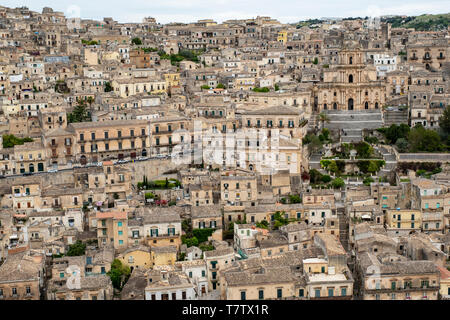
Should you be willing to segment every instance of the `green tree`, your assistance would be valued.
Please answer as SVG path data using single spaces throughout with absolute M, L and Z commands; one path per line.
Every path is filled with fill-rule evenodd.
M 190 238 L 186 238 L 183 234 L 182 239 L 182 243 L 187 245 L 187 247 L 196 246 L 198 246 L 199 242 L 197 238 L 195 236 Z
M 373 147 L 369 144 L 363 141 L 356 144 L 355 145 L 355 150 L 356 148 L 358 158 L 365 159 L 367 159 L 371 157 L 373 152 Z
M 79 239 L 77 242 L 69 246 L 69 248 L 66 254 L 68 256 L 82 256 L 85 254 L 86 244 L 82 243 Z
M 408 141 L 404 138 L 399 138 L 398 140 L 397 138 L 396 145 L 397 147 L 400 152 L 406 152 L 408 149 L 409 145 Z
M 418 125 L 409 132 L 408 139 L 410 146 L 411 152 L 418 152 L 422 151 L 429 152 L 442 151 L 441 140 L 439 135 L 436 131 L 432 130 L 428 130 L 424 128 L 420 125 Z
M 268 229 L 269 224 L 267 220 L 262 220 L 261 222 L 257 222 L 256 225 L 257 229 L 258 228 Z
M 104 88 L 104 92 L 109 92 L 113 91 L 113 88 L 110 82 L 106 82 L 104 86 L 105 86 Z
M 91 118 L 89 114 L 87 109 L 86 102 L 79 100 L 77 105 L 72 112 L 67 115 L 69 124 L 70 123 L 81 122 L 91 121 Z
M 221 83 L 217 83 L 219 84 L 216 86 L 216 88 L 221 89 L 225 89 L 225 85 Z
M 114 288 L 121 290 L 130 277 L 131 271 L 130 267 L 126 265 L 123 265 L 121 261 L 118 259 L 114 259 L 111 265 L 111 269 L 110 270 L 107 274 L 110 278 L 112 282 Z
M 289 220 L 284 217 L 285 212 L 276 211 L 273 217 L 274 220 L 273 227 L 276 230 L 278 230 L 281 226 L 286 225 L 289 223 Z
M 142 45 L 142 42 L 140 38 L 136 37 L 132 39 L 132 43 L 135 45 Z
M 195 238 L 197 238 L 199 243 L 205 242 L 209 240 L 207 239 L 212 235 L 215 230 L 214 228 L 204 228 L 200 229 L 193 229 L 193 234 Z
M 373 160 L 369 161 L 369 165 L 367 171 L 371 173 L 373 173 L 377 172 L 379 168 L 375 161 L 371 161 Z
M 321 179 L 322 182 L 327 183 L 331 181 L 331 177 L 328 175 L 323 175 Z
M 384 133 L 386 138 L 390 144 L 394 144 L 399 138 L 407 138 L 410 128 L 408 125 L 404 124 L 396 125 L 397 124 L 392 124 Z
M 278 84 L 276 83 L 274 87 L 275 91 L 279 91 L 280 89 Z
M 313 183 L 317 183 L 321 181 L 322 174 L 317 170 L 315 169 L 311 169 L 309 172 L 310 178 L 310 182 Z
M 336 189 L 341 188 L 345 186 L 345 183 L 343 179 L 341 178 L 335 178 L 331 183 L 332 187 Z
M 308 150 L 310 154 L 314 153 L 320 150 L 321 149 L 323 144 L 322 143 L 319 138 L 315 135 L 313 135 L 310 137 L 310 141 L 308 144 Z
M 369 177 L 364 178 L 363 183 L 364 185 L 369 186 L 370 184 L 370 183 L 374 182 L 374 179 L 373 178 L 369 176 Z
M 331 161 L 328 167 L 328 170 L 331 172 L 335 173 L 335 174 L 339 172 L 339 169 L 337 164 L 336 161 Z
M 448 135 L 450 134 L 450 104 L 444 111 L 442 116 L 439 119 L 439 124 L 444 133 Z

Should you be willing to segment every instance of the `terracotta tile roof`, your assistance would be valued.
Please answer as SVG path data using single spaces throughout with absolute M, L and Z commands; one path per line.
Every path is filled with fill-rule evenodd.
M 107 212 L 97 212 L 96 214 L 96 218 L 99 219 L 105 219 L 109 218 L 118 219 L 127 219 L 127 212 L 115 211 L 109 211 Z

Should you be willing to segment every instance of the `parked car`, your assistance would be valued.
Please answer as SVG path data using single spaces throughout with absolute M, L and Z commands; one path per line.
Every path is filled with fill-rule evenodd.
M 58 172 L 58 169 L 54 168 L 51 168 L 46 171 L 49 173 L 54 173 Z

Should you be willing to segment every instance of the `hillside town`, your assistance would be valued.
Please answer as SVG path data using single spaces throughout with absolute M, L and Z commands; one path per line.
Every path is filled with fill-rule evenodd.
M 46 6 L 40 13 L 24 7 L 0 8 L 0 300 L 450 300 L 450 28 L 428 31 L 393 26 L 382 19 L 331 19 L 308 25 L 284 24 L 268 16 L 219 22 L 210 18 L 190 23 L 160 24 L 152 16 L 135 23 L 119 23 L 109 16 L 100 21 L 69 17 Z

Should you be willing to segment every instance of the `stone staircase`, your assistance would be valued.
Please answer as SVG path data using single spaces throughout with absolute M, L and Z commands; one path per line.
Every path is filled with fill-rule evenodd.
M 407 109 L 401 110 L 397 109 L 395 110 L 386 110 L 384 114 L 384 126 L 387 127 L 391 126 L 392 124 L 396 124 L 398 125 L 402 123 L 408 124 L 408 111 Z
M 379 147 L 375 147 L 375 149 L 379 151 L 383 156 L 383 160 L 384 159 L 386 163 L 384 167 L 380 170 L 379 175 L 382 176 L 386 176 L 396 169 L 397 165 L 396 155 L 386 148 L 382 146 Z
M 360 129 L 343 129 L 341 136 L 341 142 L 345 143 L 358 142 L 362 141 L 363 139 L 362 130 Z
M 341 141 L 346 143 L 353 142 L 358 142 L 363 140 L 363 135 L 362 133 L 364 129 L 376 129 L 383 126 L 383 116 L 380 110 L 349 111 L 339 111 L 329 110 L 326 114 L 330 122 L 325 122 L 324 126 L 330 130 L 335 131 L 339 131 L 341 136 Z
M 312 169 L 317 169 L 317 170 L 321 169 L 320 162 L 322 155 L 318 154 L 313 154 L 310 156 L 309 163 L 309 168 Z
M 345 214 L 341 213 L 343 214 L 338 214 L 339 224 L 339 239 L 342 245 L 347 252 L 349 248 L 349 223 L 348 218 Z

